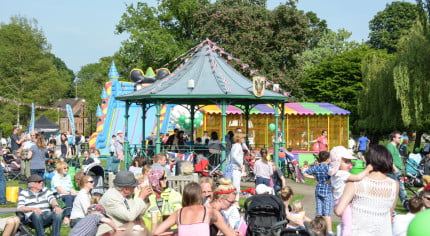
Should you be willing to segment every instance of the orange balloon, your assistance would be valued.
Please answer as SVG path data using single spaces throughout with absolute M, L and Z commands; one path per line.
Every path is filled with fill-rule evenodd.
M 284 159 L 286 156 L 287 155 L 283 152 L 279 152 L 278 155 L 279 159 Z

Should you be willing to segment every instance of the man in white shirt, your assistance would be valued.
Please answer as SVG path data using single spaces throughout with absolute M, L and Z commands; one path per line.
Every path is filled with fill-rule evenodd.
M 405 215 L 397 215 L 395 216 L 393 221 L 392 228 L 393 236 L 406 236 L 407 234 L 407 229 L 410 223 L 417 213 L 425 209 L 423 199 L 419 197 L 413 197 L 415 198 L 411 198 L 408 202 L 408 206 L 409 212 Z

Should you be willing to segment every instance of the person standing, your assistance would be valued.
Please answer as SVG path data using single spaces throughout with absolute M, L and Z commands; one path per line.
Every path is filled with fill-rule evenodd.
M 45 169 L 45 157 L 47 156 L 48 152 L 47 147 L 46 149 L 46 144 L 44 135 L 37 135 L 36 145 L 31 146 L 28 153 L 28 158 L 30 161 L 30 171 L 31 175 L 36 174 L 42 177 L 43 178 L 44 177 Z
M 28 155 L 30 148 L 36 145 L 38 135 L 35 131 L 31 131 L 33 132 L 30 132 L 30 139 L 24 142 L 22 147 L 21 154 L 21 173 L 22 179 L 26 179 L 27 178 L 31 175 L 30 171 L 31 167 L 30 166 L 30 160 Z
M 17 152 L 19 148 L 20 148 L 22 144 L 25 140 L 23 137 L 19 137 L 20 128 L 17 126 L 15 126 L 13 130 L 13 134 L 10 137 L 11 147 L 12 153 L 16 156 L 17 156 Z
M 242 138 L 242 134 L 238 133 L 236 133 L 234 137 L 234 143 L 231 150 L 230 155 L 230 163 L 233 169 L 233 173 L 232 180 L 233 185 L 236 189 L 240 190 L 240 185 L 243 166 L 244 153 L 243 149 L 243 145 L 244 139 Z M 239 195 L 240 191 L 237 191 L 236 197 L 236 201 L 239 201 Z
M 357 141 L 358 143 L 357 147 L 357 151 L 362 153 L 362 155 L 365 155 L 369 147 L 370 139 L 369 139 L 366 137 L 364 132 L 360 132 L 360 137 Z
M 261 148 L 260 152 L 261 158 L 255 162 L 254 169 L 254 173 L 256 177 L 255 185 L 264 184 L 270 187 L 270 179 L 273 173 L 272 165 L 268 162 L 267 157 L 267 149 L 265 148 Z
M 110 155 L 113 156 L 114 156 L 115 152 L 115 145 L 116 139 L 116 135 L 112 135 L 112 137 L 110 143 Z
M 315 150 L 313 147 L 314 151 L 327 151 L 328 149 L 328 137 L 327 139 L 328 134 L 327 130 L 322 130 L 322 135 L 316 139 L 309 142 L 310 144 L 312 143 L 316 143 L 315 146 L 316 144 Z
M 10 202 L 6 200 L 6 180 L 5 175 L 3 169 L 3 167 L 0 163 L 0 205 L 10 204 Z M 0 156 L 3 156 L 3 152 L 0 148 Z
M 403 161 L 401 156 L 399 152 L 398 145 L 399 145 L 401 140 L 401 136 L 399 131 L 395 131 L 390 134 L 390 141 L 386 146 L 389 151 L 391 154 L 393 162 L 393 172 L 388 174 L 387 176 L 398 182 L 399 186 L 399 197 L 401 201 L 404 208 L 407 209 L 407 205 L 406 199 L 407 201 L 407 195 L 403 182 L 401 181 L 400 180 L 404 166 L 403 165 Z
M 117 159 L 118 166 L 113 168 L 116 170 L 111 170 L 115 172 L 116 174 L 117 170 L 116 172 L 117 168 L 119 171 L 120 166 L 120 162 L 124 160 L 124 153 L 123 149 L 124 139 L 124 135 L 122 131 L 120 129 L 117 133 L 117 136 L 115 142 L 115 151 L 117 156 L 116 160 Z

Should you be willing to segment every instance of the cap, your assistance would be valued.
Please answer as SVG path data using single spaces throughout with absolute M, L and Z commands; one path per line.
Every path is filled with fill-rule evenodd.
M 106 215 L 106 211 L 102 205 L 98 204 L 94 204 L 90 205 L 87 209 L 89 211 L 96 211 L 100 212 L 104 215 Z
M 34 174 L 30 176 L 27 181 L 30 182 L 38 182 L 43 181 L 43 178 L 40 176 L 36 174 Z
M 115 186 L 120 187 L 133 187 L 137 185 L 138 183 L 138 182 L 134 176 L 133 172 L 129 171 L 119 171 L 115 177 L 114 181 L 113 182 Z
M 117 133 L 118 134 L 123 133 L 123 131 L 122 130 L 118 130 Z
M 260 184 L 256 186 L 255 190 L 256 194 L 273 194 L 273 188 L 270 187 L 264 184 Z

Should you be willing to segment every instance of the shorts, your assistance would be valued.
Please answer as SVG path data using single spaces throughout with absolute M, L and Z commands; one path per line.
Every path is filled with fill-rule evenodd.
M 3 232 L 6 225 L 6 223 L 8 219 L 9 218 L 0 218 L 0 232 Z
M 332 215 L 333 205 L 333 198 L 331 194 L 330 194 L 326 196 L 316 196 L 316 215 L 330 216 Z

